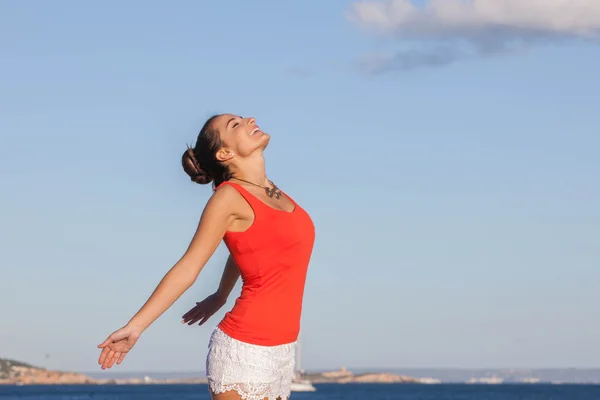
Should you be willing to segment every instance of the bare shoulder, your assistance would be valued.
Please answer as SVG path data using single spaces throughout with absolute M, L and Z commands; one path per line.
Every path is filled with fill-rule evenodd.
M 231 185 L 223 185 L 215 190 L 209 201 L 215 203 L 220 205 L 218 206 L 230 206 L 234 207 L 240 204 L 240 201 L 244 199 L 241 194 Z
M 245 202 L 242 196 L 235 188 L 230 185 L 221 185 L 214 193 L 209 200 L 206 206 L 206 211 L 213 210 L 216 212 L 236 216 L 240 213 L 240 209 L 243 208 Z
M 215 191 L 209 199 L 205 206 L 201 216 L 199 225 L 198 232 L 208 231 L 209 232 L 215 232 L 220 235 L 220 239 L 229 226 L 237 219 L 237 195 L 236 190 L 228 185 L 224 185 Z
M 223 185 L 216 190 L 209 199 L 205 207 L 205 213 L 209 212 L 212 213 L 214 212 L 231 214 L 235 208 L 236 198 L 238 195 L 236 189 L 227 185 Z
M 230 225 L 237 220 L 237 215 L 236 211 L 237 205 L 236 190 L 228 185 L 224 185 L 215 191 L 208 201 L 203 211 L 195 234 L 185 255 L 186 259 L 194 259 L 193 265 L 203 265 L 214 251 L 223 237 Z
M 228 184 L 224 184 L 215 190 L 214 194 L 211 197 L 211 201 L 225 201 L 234 201 L 240 196 L 238 192 L 235 188 Z

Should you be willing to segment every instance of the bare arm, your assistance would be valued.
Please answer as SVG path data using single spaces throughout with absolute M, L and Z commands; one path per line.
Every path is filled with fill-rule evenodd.
M 240 273 L 236 263 L 230 254 L 227 260 L 225 266 L 220 282 L 219 286 L 215 294 L 225 303 L 228 297 L 238 280 L 240 275 Z
M 195 234 L 187 250 L 180 260 L 175 264 L 163 278 L 147 301 L 129 322 L 126 326 L 114 332 L 102 343 L 98 347 L 102 349 L 98 362 L 102 365 L 102 369 L 111 368 L 115 363 L 120 364 L 135 344 L 142 333 L 146 329 L 161 315 L 194 283 L 202 269 L 217 247 L 231 223 L 236 220 L 235 206 L 237 193 L 235 189 L 229 186 L 224 186 L 215 192 L 206 205 Z M 230 285 L 223 285 L 223 293 Z
M 186 252 L 178 262 L 171 268 L 158 285 L 148 300 L 127 324 L 141 333 L 171 306 L 195 281 L 203 268 L 218 246 L 230 224 L 235 218 L 233 207 L 234 193 L 235 189 L 225 186 L 215 192 L 205 207 L 196 232 Z
M 200 302 L 197 302 L 195 306 L 182 316 L 182 323 L 191 326 L 195 324 L 202 325 L 214 314 L 225 305 L 228 297 L 236 283 L 240 275 L 239 268 L 230 254 L 226 262 L 219 286 L 215 292 Z

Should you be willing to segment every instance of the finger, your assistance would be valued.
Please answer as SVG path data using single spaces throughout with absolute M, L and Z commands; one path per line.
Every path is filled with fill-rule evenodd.
M 102 364 L 102 368 L 103 370 L 106 369 L 109 362 L 112 358 L 115 352 L 111 349 L 107 356 L 105 358 Z
M 103 364 L 106 357 L 110 351 L 110 348 L 106 347 L 102 350 L 102 351 L 99 358 L 98 363 L 98 364 L 102 365 Z
M 202 312 L 204 307 L 200 306 L 197 305 L 188 311 L 183 317 L 184 319 L 188 319 L 192 317 L 200 312 Z
M 204 324 L 214 313 L 205 313 L 202 318 L 199 322 L 198 325 L 200 326 Z
M 185 324 L 186 323 L 195 316 L 195 314 L 191 314 L 189 315 L 183 316 L 181 322 Z
M 188 325 L 192 325 L 193 324 L 197 321 L 202 318 L 205 313 L 203 312 L 199 312 L 189 318 L 187 320 Z
M 111 349 L 107 356 L 106 357 L 102 365 L 102 369 L 106 369 L 110 361 L 114 355 L 115 351 Z
M 193 318 L 189 320 L 188 325 L 190 326 L 194 324 L 198 321 L 202 319 L 207 314 L 203 312 L 201 312 Z
M 116 363 L 118 364 L 116 365 L 120 365 L 124 359 L 127 353 L 121 353 Z
M 211 316 L 212 315 L 208 314 L 207 315 L 206 314 L 198 324 L 200 326 L 204 324 Z
M 189 322 L 189 321 L 194 319 L 195 318 L 199 318 L 197 317 L 203 313 L 203 311 L 201 310 L 195 310 L 195 312 L 191 313 L 184 318 L 182 322 L 185 323 Z
M 103 348 L 105 347 L 112 342 L 111 336 L 108 337 L 105 341 L 98 345 L 98 348 Z
M 108 365 L 108 368 L 112 368 L 112 367 L 116 361 L 117 361 L 121 354 L 120 352 L 115 352 L 115 353 L 111 359 Z
M 191 316 L 189 315 L 191 315 L 195 314 L 198 310 L 198 306 L 196 306 L 192 308 L 181 317 L 184 318 Z

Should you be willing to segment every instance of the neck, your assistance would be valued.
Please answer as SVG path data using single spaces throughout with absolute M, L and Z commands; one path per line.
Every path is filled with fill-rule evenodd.
M 244 160 L 244 162 L 237 166 L 236 170 L 233 174 L 234 177 L 238 178 L 263 186 L 270 186 L 266 173 L 264 156 L 260 155 L 261 156 L 250 159 Z

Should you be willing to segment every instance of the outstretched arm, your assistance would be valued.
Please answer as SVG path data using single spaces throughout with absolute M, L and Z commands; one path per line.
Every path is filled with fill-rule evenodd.
M 231 190 L 218 190 L 210 199 L 202 215 L 196 232 L 186 252 L 164 277 L 146 303 L 127 324 L 143 331 L 163 313 L 188 289 L 192 286 L 201 271 L 218 246 L 234 217 L 231 205 Z
M 224 186 L 215 192 L 208 202 L 203 212 L 196 232 L 187 250 L 180 260 L 173 266 L 163 278 L 147 301 L 129 322 L 126 326 L 114 332 L 98 347 L 103 349 L 100 356 L 99 361 L 103 369 L 112 367 L 114 363 L 120 364 L 129 350 L 133 347 L 142 332 L 146 329 L 161 315 L 194 283 L 207 261 L 213 254 L 229 226 L 236 218 L 234 207 L 236 196 L 235 189 L 228 186 Z

